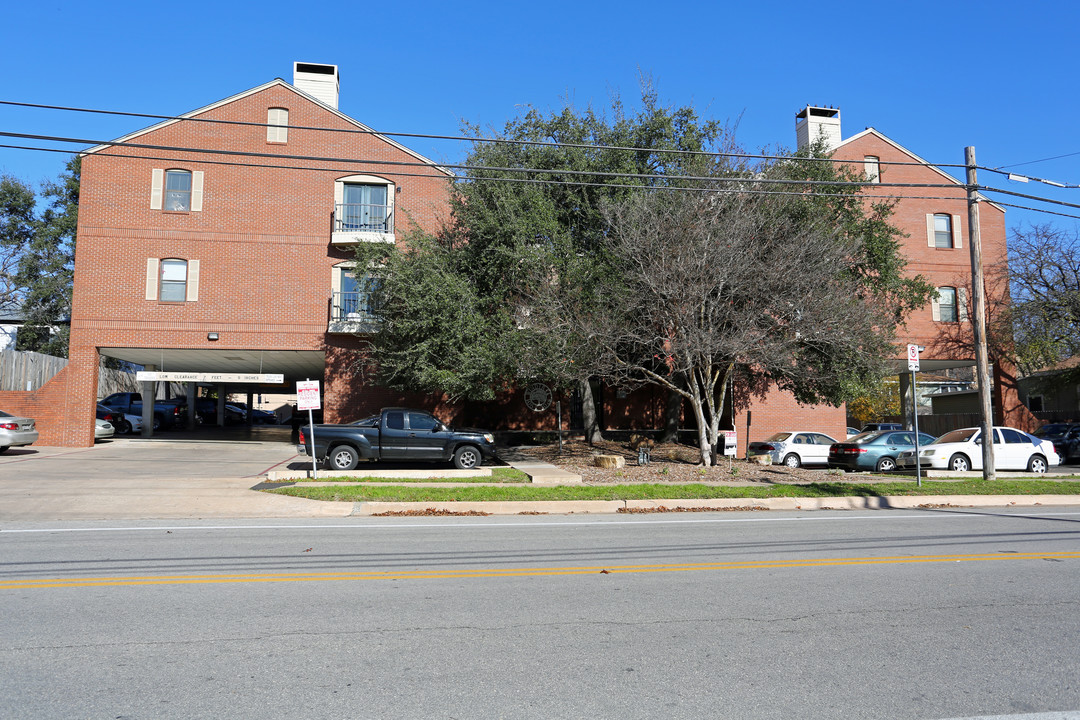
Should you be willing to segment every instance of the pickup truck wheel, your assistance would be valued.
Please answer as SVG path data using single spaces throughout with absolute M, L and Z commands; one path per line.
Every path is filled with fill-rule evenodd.
M 152 423 L 152 428 L 155 432 L 161 429 L 162 425 L 162 420 L 158 415 L 154 415 Z
M 325 465 L 328 469 L 342 471 L 354 470 L 358 466 L 359 458 L 358 453 L 351 447 L 342 445 L 332 449 L 326 458 Z
M 455 451 L 453 459 L 454 466 L 459 469 L 472 469 L 478 466 L 482 463 L 482 456 L 480 452 L 476 447 L 466 445 L 460 447 Z

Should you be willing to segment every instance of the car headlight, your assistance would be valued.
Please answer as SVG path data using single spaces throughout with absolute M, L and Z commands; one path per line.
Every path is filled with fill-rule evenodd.
M 484 432 L 483 437 L 487 443 L 491 444 L 494 444 L 495 441 L 492 433 L 485 433 Z

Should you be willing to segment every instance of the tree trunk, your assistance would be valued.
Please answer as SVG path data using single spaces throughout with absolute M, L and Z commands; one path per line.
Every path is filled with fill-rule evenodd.
M 664 443 L 671 442 L 677 442 L 678 438 L 678 431 L 683 400 L 683 396 L 673 389 L 667 388 L 667 399 L 665 408 L 664 427 L 663 431 L 658 441 Z
M 582 399 L 582 415 L 585 439 L 590 445 L 599 442 L 603 439 L 598 422 L 598 415 L 590 381 L 587 378 L 579 382 L 579 389 Z

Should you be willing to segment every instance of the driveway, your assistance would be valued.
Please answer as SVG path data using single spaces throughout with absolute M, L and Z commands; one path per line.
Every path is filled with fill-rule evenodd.
M 29 447 L 12 448 L 0 456 L 0 521 L 41 520 L 239 517 L 341 517 L 352 513 L 352 503 L 329 503 L 267 494 L 251 490 L 270 469 L 301 468 L 308 459 L 297 455 L 286 430 L 283 437 L 267 441 L 214 441 L 204 438 L 143 440 L 123 438 L 100 442 L 91 448 Z

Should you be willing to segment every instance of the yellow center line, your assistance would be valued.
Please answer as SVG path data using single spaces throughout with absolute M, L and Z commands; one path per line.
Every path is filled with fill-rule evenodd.
M 644 565 L 588 566 L 435 570 L 357 571 L 343 572 L 186 575 L 161 575 L 102 577 L 24 579 L 0 581 L 0 590 L 23 589 L 154 585 L 163 584 L 196 584 L 296 582 L 359 580 L 406 580 L 580 575 L 601 573 L 624 574 L 808 567 L 830 567 L 860 565 L 969 562 L 1007 560 L 1080 559 L 1080 552 L 1046 552 L 1042 553 L 863 557 L 826 559 L 804 559 Z

